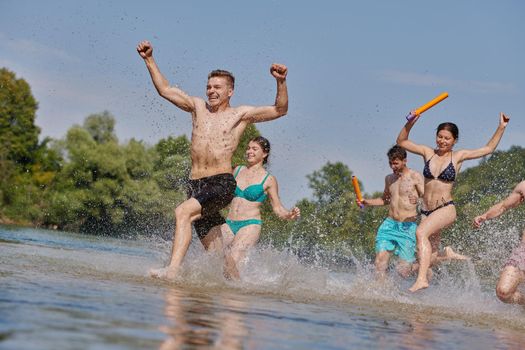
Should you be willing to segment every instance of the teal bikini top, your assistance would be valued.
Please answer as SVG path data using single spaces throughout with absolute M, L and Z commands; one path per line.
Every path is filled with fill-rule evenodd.
M 240 197 L 252 202 L 262 202 L 268 197 L 264 191 L 264 184 L 266 180 L 270 174 L 267 173 L 262 182 L 258 184 L 251 185 L 242 190 L 237 186 L 235 190 L 235 197 Z M 234 176 L 236 178 L 242 167 L 243 166 L 239 166 Z

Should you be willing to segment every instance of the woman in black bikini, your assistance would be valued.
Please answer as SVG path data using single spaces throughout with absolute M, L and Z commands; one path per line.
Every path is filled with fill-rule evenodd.
M 436 148 L 417 144 L 408 139 L 410 131 L 419 118 L 419 114 L 405 124 L 397 138 L 397 144 L 408 151 L 423 156 L 425 163 L 423 174 L 425 178 L 425 188 L 423 202 L 425 209 L 421 211 L 423 216 L 416 233 L 419 263 L 418 277 L 409 291 L 413 292 L 428 287 L 427 273 L 431 262 L 432 252 L 439 244 L 441 230 L 453 224 L 456 218 L 456 211 L 451 193 L 456 176 L 464 160 L 477 159 L 492 153 L 496 148 L 510 119 L 505 114 L 500 113 L 498 128 L 487 144 L 483 147 L 472 150 L 463 150 L 453 151 L 453 147 L 457 141 L 459 132 L 457 126 L 452 123 L 443 123 L 438 126 L 436 137 Z

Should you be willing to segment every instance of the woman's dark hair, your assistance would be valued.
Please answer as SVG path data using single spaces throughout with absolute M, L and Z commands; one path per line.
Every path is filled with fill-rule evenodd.
M 261 136 L 258 136 L 253 138 L 248 142 L 255 142 L 262 148 L 263 152 L 267 153 L 266 157 L 263 160 L 263 164 L 265 164 L 268 162 L 268 158 L 270 153 L 271 145 L 270 147 L 270 142 L 265 138 Z
M 446 130 L 452 133 L 453 136 L 456 141 L 459 137 L 459 130 L 456 124 L 449 122 L 445 122 L 438 125 L 436 135 L 442 130 Z

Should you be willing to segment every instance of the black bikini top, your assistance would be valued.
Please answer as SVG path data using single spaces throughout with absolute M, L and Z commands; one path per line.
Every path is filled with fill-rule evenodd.
M 423 176 L 428 179 L 438 179 L 447 182 L 453 182 L 455 181 L 456 173 L 455 168 L 452 161 L 452 152 L 451 154 L 451 160 L 447 167 L 436 177 L 434 177 L 430 170 L 429 164 L 434 155 L 427 161 L 426 160 L 423 172 Z

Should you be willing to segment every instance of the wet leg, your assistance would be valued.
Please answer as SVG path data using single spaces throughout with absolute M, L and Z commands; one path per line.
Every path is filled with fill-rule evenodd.
M 190 245 L 192 236 L 191 223 L 201 217 L 201 205 L 196 199 L 190 198 L 178 206 L 175 210 L 176 225 L 174 235 L 170 263 L 164 268 L 150 270 L 150 275 L 157 278 L 174 279 Z
M 519 284 L 523 282 L 524 278 L 524 273 L 517 268 L 513 266 L 507 266 L 502 270 L 496 289 L 496 293 L 498 297 L 502 302 L 509 303 L 513 303 L 518 304 L 525 305 L 525 296 L 518 291 Z
M 230 245 L 226 250 L 225 257 L 224 276 L 229 279 L 240 280 L 239 263 L 245 258 L 248 251 L 258 242 L 261 230 L 261 226 L 256 224 L 246 226 L 240 229 Z
M 456 217 L 456 212 L 454 206 L 451 205 L 437 210 L 430 215 L 422 220 L 416 231 L 416 235 L 418 251 L 419 263 L 418 275 L 416 280 L 412 287 L 408 290 L 414 292 L 428 287 L 428 279 L 427 275 L 429 270 L 432 258 L 432 245 L 429 238 L 434 234 L 451 225 L 454 221 Z
M 376 278 L 381 281 L 385 279 L 389 261 L 392 253 L 386 250 L 384 250 L 377 253 L 376 252 L 375 262 L 375 266 Z

